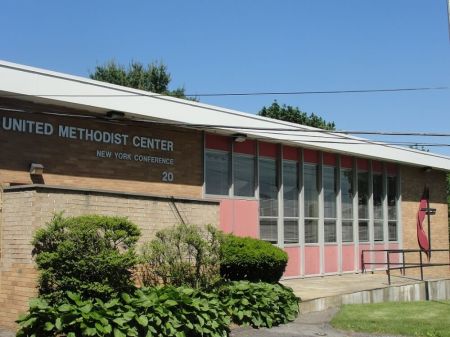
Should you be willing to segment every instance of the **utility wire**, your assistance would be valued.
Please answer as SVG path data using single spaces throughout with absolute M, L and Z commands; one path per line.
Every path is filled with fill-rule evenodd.
M 365 89 L 347 90 L 312 91 L 281 91 L 243 92 L 208 93 L 201 93 L 183 94 L 187 97 L 208 97 L 231 96 L 253 96 L 276 95 L 301 95 L 324 94 L 338 94 L 361 93 L 371 93 L 394 92 L 421 91 L 440 90 L 448 90 L 448 87 L 442 86 L 438 87 L 424 87 L 402 88 Z M 33 94 L 33 96 L 44 97 L 105 97 L 103 98 L 112 97 L 140 97 L 144 96 L 155 97 L 177 97 L 164 94 L 153 93 L 149 92 L 148 94 L 141 93 L 119 94 L 40 94 Z M 16 97 L 25 96 L 22 94 L 6 94 L 0 94 L 1 97 Z

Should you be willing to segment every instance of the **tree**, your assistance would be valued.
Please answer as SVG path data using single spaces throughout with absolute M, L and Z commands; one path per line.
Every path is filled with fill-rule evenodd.
M 301 111 L 298 107 L 295 107 L 284 104 L 281 106 L 275 99 L 271 106 L 267 107 L 264 106 L 258 113 L 258 115 L 271 118 L 290 122 L 319 128 L 327 130 L 335 130 L 335 123 L 326 121 L 321 117 L 313 113 L 309 115 L 305 112 Z
M 95 71 L 88 76 L 92 79 L 110 83 L 156 93 L 187 99 L 196 100 L 196 99 L 186 97 L 184 88 L 182 87 L 172 90 L 169 89 L 169 85 L 171 81 L 171 76 L 167 69 L 167 66 L 161 62 L 154 62 L 149 64 L 145 67 L 142 63 L 134 61 L 131 62 L 128 68 L 113 61 L 110 61 L 103 65 L 96 66 Z

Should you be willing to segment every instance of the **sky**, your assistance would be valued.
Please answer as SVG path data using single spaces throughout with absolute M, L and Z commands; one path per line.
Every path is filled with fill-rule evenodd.
M 75 1 L 51 0 L 2 0 L 0 12 L 0 59 L 8 61 L 86 77 L 99 65 L 111 60 L 127 65 L 133 60 L 146 63 L 164 61 L 172 75 L 172 89 L 183 86 L 188 94 L 205 93 L 317 91 L 434 87 L 450 87 L 450 49 L 446 0 L 215 0 L 120 1 L 116 0 Z M 334 121 L 339 130 L 435 132 L 450 133 L 450 89 L 407 92 L 311 95 L 223 97 L 200 97 L 201 102 L 252 113 L 256 113 L 275 99 L 280 103 L 296 106 L 308 113 L 314 112 L 329 121 Z M 386 137 L 376 139 L 450 144 L 450 138 Z M 450 155 L 450 147 L 429 147 L 430 151 Z

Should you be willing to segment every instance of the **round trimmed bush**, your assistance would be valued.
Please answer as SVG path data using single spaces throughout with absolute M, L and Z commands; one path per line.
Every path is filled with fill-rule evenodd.
M 262 282 L 274 283 L 278 282 L 286 268 L 288 257 L 286 253 L 281 249 L 272 245 L 272 244 L 264 241 L 248 237 L 239 237 L 232 235 L 227 235 L 224 240 L 221 247 L 221 252 L 222 256 L 220 270 L 221 274 L 224 279 L 235 281 L 242 280 L 247 280 L 253 282 L 263 281 Z

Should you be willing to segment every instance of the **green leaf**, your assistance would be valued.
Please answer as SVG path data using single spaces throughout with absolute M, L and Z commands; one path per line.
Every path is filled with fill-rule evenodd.
M 71 311 L 73 307 L 71 306 L 73 305 L 67 304 L 63 304 L 58 307 L 58 311 L 63 312 L 67 312 Z
M 44 326 L 44 330 L 46 331 L 50 331 L 53 330 L 54 326 L 54 324 L 50 322 L 46 322 Z
M 114 328 L 114 337 L 126 337 L 126 334 L 125 334 L 120 330 L 118 328 Z
M 141 316 L 136 316 L 136 320 L 141 326 L 146 327 L 148 324 L 148 318 L 145 316 L 143 315 L 139 315 Z
M 60 317 L 58 317 L 55 322 L 55 325 L 56 329 L 60 331 L 62 328 L 62 321 Z
M 164 304 L 170 307 L 171 306 L 176 306 L 178 303 L 176 301 L 168 299 L 168 300 L 165 301 Z

